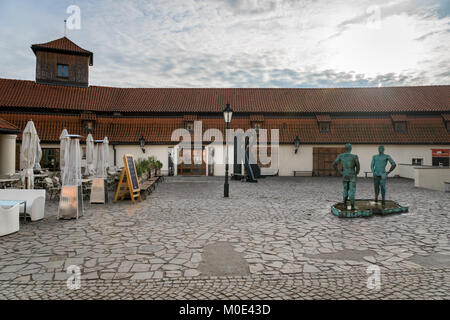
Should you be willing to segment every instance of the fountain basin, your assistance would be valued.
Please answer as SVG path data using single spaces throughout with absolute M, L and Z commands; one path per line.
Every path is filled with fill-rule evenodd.
M 350 203 L 351 202 L 347 201 L 347 207 L 341 202 L 336 204 L 331 207 L 331 211 L 335 216 L 343 218 L 369 217 L 373 215 L 386 215 L 403 213 L 408 212 L 408 207 L 404 207 L 400 205 L 396 202 L 391 200 L 387 200 L 383 206 L 380 201 L 376 202 L 372 199 L 356 199 L 355 202 L 355 210 L 350 210 Z

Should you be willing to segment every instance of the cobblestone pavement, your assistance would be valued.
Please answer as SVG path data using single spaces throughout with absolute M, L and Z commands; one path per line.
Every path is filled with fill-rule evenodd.
M 47 201 L 46 219 L 22 224 L 20 232 L 0 238 L 0 299 L 92 298 L 99 299 L 222 299 L 325 299 L 329 298 L 348 299 L 367 298 L 384 299 L 450 299 L 449 193 L 414 188 L 412 180 L 390 179 L 388 183 L 388 197 L 411 209 L 407 214 L 341 220 L 330 213 L 330 206 L 341 199 L 341 182 L 339 178 L 265 178 L 254 184 L 231 181 L 229 199 L 223 199 L 223 180 L 215 177 L 172 177 L 157 186 L 156 191 L 142 202 L 132 206 L 129 201 L 105 205 L 87 205 L 85 216 L 77 220 L 56 220 L 57 202 Z M 81 267 L 81 290 L 68 290 L 65 280 L 71 275 L 65 272 L 70 264 Z M 381 289 L 368 289 L 367 266 L 378 265 L 381 273 Z M 357 198 L 372 198 L 372 180 L 358 179 Z

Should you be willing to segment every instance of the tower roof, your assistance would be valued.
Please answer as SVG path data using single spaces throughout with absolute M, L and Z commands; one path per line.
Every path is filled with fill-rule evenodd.
M 46 43 L 38 44 L 32 44 L 31 48 L 35 54 L 38 50 L 45 51 L 58 52 L 63 53 L 67 53 L 81 55 L 86 55 L 90 57 L 90 65 L 93 66 L 93 53 L 80 47 L 72 41 L 66 37 L 63 37 Z

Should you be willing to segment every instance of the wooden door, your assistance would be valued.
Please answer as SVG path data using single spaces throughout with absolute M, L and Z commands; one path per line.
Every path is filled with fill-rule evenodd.
M 204 147 L 200 149 L 193 148 L 191 149 L 181 149 L 179 152 L 177 172 L 178 175 L 206 175 L 206 151 Z
M 344 148 L 338 147 L 340 148 L 320 147 L 313 147 L 313 176 L 339 176 L 339 174 L 333 167 L 333 163 L 339 154 L 344 153 Z

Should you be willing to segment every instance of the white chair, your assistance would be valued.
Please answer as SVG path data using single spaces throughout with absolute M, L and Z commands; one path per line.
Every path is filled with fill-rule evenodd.
M 20 206 L 21 205 L 17 204 L 9 208 L 5 208 L 1 206 L 0 207 L 0 236 L 2 236 L 10 234 L 19 231 L 19 212 Z
M 44 218 L 45 207 L 46 191 L 38 189 L 0 189 L 0 200 L 21 200 L 26 201 L 26 214 L 30 216 L 32 221 L 36 221 Z

